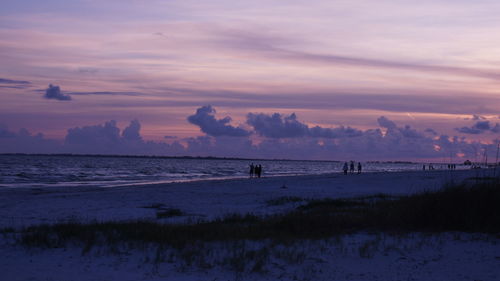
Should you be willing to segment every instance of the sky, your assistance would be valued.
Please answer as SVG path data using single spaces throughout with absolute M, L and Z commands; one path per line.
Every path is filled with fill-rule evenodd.
M 500 132 L 500 36 L 500 2 L 489 0 L 468 1 L 458 0 L 305 1 L 153 0 L 44 0 L 2 0 L 0 13 L 0 153 L 92 153 L 173 155 L 339 160 L 376 160 L 453 161 L 494 159 Z

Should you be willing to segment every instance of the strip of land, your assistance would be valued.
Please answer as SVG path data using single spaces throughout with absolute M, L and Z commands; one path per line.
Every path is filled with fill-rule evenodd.
M 498 280 L 500 273 L 498 269 L 500 195 L 498 178 L 492 178 L 493 170 L 465 170 L 461 171 L 431 171 L 325 175 L 221 180 L 120 187 L 14 188 L 0 190 L 0 269 L 7 280 L 297 280 Z
M 319 175 L 219 180 L 116 187 L 110 188 L 96 187 L 76 187 L 6 188 L 0 190 L 0 227 L 14 227 L 27 226 L 44 223 L 53 223 L 76 220 L 81 222 L 96 221 L 148 219 L 170 222 L 208 220 L 231 214 L 244 214 L 265 215 L 285 212 L 297 207 L 301 200 L 329 198 L 344 198 L 364 196 L 383 193 L 389 195 L 408 195 L 427 190 L 436 190 L 447 184 L 475 181 L 480 178 L 491 176 L 493 170 L 462 170 L 458 171 L 423 171 L 401 172 L 369 173 L 344 175 L 339 173 Z M 161 215 L 161 211 L 167 212 L 178 209 L 182 214 L 177 216 Z M 288 200 L 290 204 L 279 204 L 273 203 L 288 197 L 295 200 Z

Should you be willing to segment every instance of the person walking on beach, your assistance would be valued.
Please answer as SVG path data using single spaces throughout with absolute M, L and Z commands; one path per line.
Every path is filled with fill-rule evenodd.
M 344 175 L 347 175 L 348 169 L 348 164 L 346 161 L 343 166 L 343 169 Z
M 350 164 L 350 173 L 354 173 L 354 161 L 351 161 Z
M 256 173 L 258 178 L 260 178 L 262 173 L 262 167 L 260 164 L 256 166 Z
M 255 171 L 255 167 L 253 163 L 250 164 L 250 168 L 249 173 L 251 179 L 254 175 Z
M 360 162 L 358 162 L 357 169 L 357 173 L 360 174 L 362 169 L 362 166 Z

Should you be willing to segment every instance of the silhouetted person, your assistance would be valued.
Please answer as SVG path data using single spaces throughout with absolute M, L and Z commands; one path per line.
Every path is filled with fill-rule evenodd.
M 358 162 L 357 169 L 357 173 L 360 174 L 362 170 L 362 166 L 360 162 Z
M 354 167 L 354 161 L 351 161 L 350 164 L 350 173 L 354 173 L 355 168 Z
M 260 165 L 256 166 L 256 173 L 258 178 L 260 178 L 262 173 L 262 166 L 259 164 Z
M 255 171 L 255 167 L 253 163 L 250 164 L 250 169 L 249 174 L 251 179 L 254 175 Z
M 423 171 L 427 170 L 426 169 L 426 165 L 424 163 L 423 165 Z
M 346 161 L 343 166 L 343 171 L 345 175 L 347 175 L 348 169 L 348 164 Z

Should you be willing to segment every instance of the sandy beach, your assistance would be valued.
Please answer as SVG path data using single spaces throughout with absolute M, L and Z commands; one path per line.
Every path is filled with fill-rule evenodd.
M 5 227 L 29 226 L 33 224 L 52 223 L 70 220 L 86 221 L 93 220 L 104 221 L 109 220 L 156 219 L 155 209 L 145 208 L 159 203 L 167 207 L 180 209 L 185 215 L 172 220 L 211 219 L 233 213 L 245 214 L 250 213 L 260 215 L 286 211 L 296 206 L 292 204 L 277 206 L 271 206 L 265 202 L 282 197 L 296 197 L 305 199 L 341 198 L 370 195 L 381 193 L 392 195 L 407 195 L 425 190 L 437 189 L 450 182 L 458 183 L 473 177 L 481 176 L 487 172 L 480 170 L 436 171 L 387 172 L 354 174 L 345 175 L 338 173 L 320 175 L 234 179 L 143 185 L 134 185 L 108 188 L 94 187 L 57 187 L 6 189 L 0 190 L 0 226 Z
M 500 247 L 498 239 L 485 234 L 448 233 L 429 235 L 418 233 L 399 236 L 381 233 L 359 233 L 320 241 L 306 241 L 291 246 L 293 251 L 303 253 L 305 257 L 296 262 L 278 260 L 267 265 L 264 272 L 233 272 L 222 267 L 201 268 L 181 266 L 177 262 L 156 264 L 149 262 L 151 253 L 146 250 L 132 250 L 111 254 L 104 254 L 98 251 L 83 255 L 79 248 L 47 249 L 24 249 L 6 238 L 2 239 L 1 248 L 0 267 L 4 280 L 484 280 L 498 280 L 500 273 L 498 266 Z M 355 174 L 343 175 L 339 173 L 325 175 L 219 180 L 105 188 L 98 187 L 62 188 L 29 188 L 0 190 L 0 226 L 16 228 L 46 223 L 50 224 L 68 221 L 117 221 L 142 219 L 166 223 L 208 220 L 234 213 L 264 215 L 289 211 L 301 204 L 300 199 L 345 198 L 383 193 L 393 195 L 407 195 L 427 190 L 438 189 L 451 182 L 474 181 L 476 177 L 485 175 L 488 171 L 464 170 L 460 171 L 429 171 Z M 182 215 L 169 218 L 157 218 L 158 206 L 182 210 Z M 261 247 L 268 244 L 264 241 L 251 241 L 243 247 Z M 269 202 L 286 197 L 297 198 L 292 202 L 273 204 Z M 215 246 L 214 252 L 227 253 L 225 246 Z

